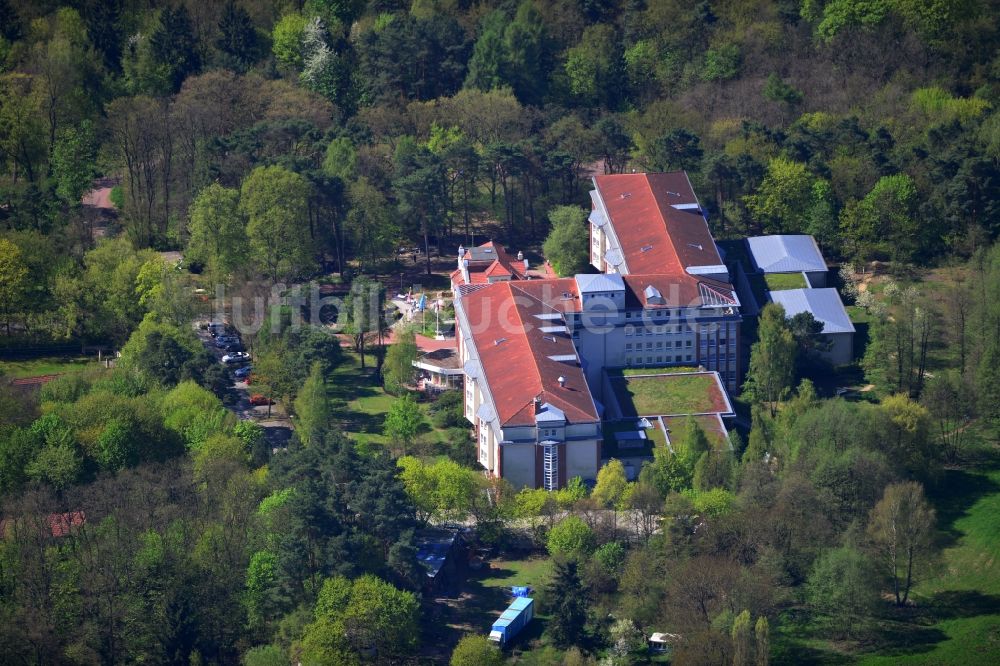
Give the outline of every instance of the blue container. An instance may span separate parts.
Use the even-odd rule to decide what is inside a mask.
[[[489,640],[498,643],[500,647],[504,647],[510,641],[533,619],[533,599],[519,596],[515,598],[511,604],[493,624],[489,636]]]

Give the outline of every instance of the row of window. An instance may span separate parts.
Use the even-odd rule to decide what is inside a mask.
[[[638,337],[645,335],[668,334],[688,334],[692,331],[686,326],[656,326],[644,328],[625,325],[625,335],[630,337],[634,335]]]
[[[701,338],[700,342],[700,346],[703,350],[708,347],[724,347],[728,345],[731,348],[735,348],[736,344],[736,339],[719,339],[717,343],[711,339]]]
[[[685,345],[680,340],[675,343],[669,341],[655,341],[655,349],[659,350],[676,348],[680,349],[684,347],[691,348],[692,346],[691,340],[687,340]],[[645,349],[648,351],[654,349],[654,342],[649,341],[645,343]],[[643,342],[637,342],[634,347],[635,351],[643,351]],[[633,343],[625,343],[625,351],[628,352],[633,350]]]
[[[645,310],[640,312],[626,311],[625,315],[627,319],[635,319],[639,320],[644,319],[667,319],[680,316],[680,310]]]
[[[626,356],[624,362],[626,366],[640,365],[647,365],[669,363],[674,363],[689,362],[693,361],[693,354],[675,355],[640,356]]]

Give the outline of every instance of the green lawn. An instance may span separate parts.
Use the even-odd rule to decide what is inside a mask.
[[[0,361],[0,374],[14,379],[64,373],[82,370],[88,367],[100,368],[95,357],[49,357],[22,361]]]
[[[773,291],[808,288],[808,284],[801,273],[771,273],[764,275],[764,280],[769,290]]]
[[[914,594],[919,612],[893,628],[895,633],[907,637],[900,645],[893,645],[861,660],[862,664],[946,664],[1000,664],[1000,521],[1000,469],[994,469],[953,470],[948,472],[941,489],[933,499],[938,512],[942,540],[948,545],[942,553],[941,574],[918,585]]]
[[[690,414],[726,411],[724,398],[720,394],[714,374],[663,374],[651,376],[642,376],[612,377],[611,383],[624,417],[660,415]]]
[[[652,441],[655,447],[665,448],[667,444],[666,435],[659,423],[655,422],[653,428],[646,431],[647,435]]]
[[[862,646],[850,643],[833,643],[815,637],[807,619],[786,613],[776,638],[773,663],[862,664],[868,666],[961,664],[965,666],[1000,664],[1000,522],[1000,461],[993,459],[966,469],[948,470],[937,489],[928,492],[938,514],[939,542],[943,547],[935,574],[917,583],[912,596],[915,606],[902,612],[887,607],[874,633]]]
[[[385,415],[397,398],[385,392],[375,375],[375,357],[366,354],[366,368],[361,370],[360,355],[345,351],[345,359],[328,378],[328,394],[334,403],[334,413],[344,432],[361,445],[386,445],[390,443],[382,433]],[[427,430],[421,437],[432,445],[446,441],[446,431],[433,428],[427,412],[428,403],[424,403],[422,407],[427,418]]]
[[[516,585],[527,585],[537,589],[545,585],[552,572],[553,566],[552,560],[548,558],[531,558],[520,560],[495,560],[491,562],[489,570],[479,582],[485,587],[506,588]]]
[[[855,305],[850,305],[845,307],[846,310],[852,323],[867,323],[871,322],[871,317],[866,309]]]

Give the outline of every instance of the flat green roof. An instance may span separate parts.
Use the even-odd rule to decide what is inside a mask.
[[[608,378],[622,418],[645,416],[666,416],[696,414],[732,414],[732,408],[717,373],[705,372],[676,374],[651,372],[645,375],[630,375],[626,376],[609,371]]]

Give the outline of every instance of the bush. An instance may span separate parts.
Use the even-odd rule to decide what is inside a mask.
[[[464,417],[464,404],[462,392],[458,391],[446,391],[431,404],[429,408],[432,422],[436,428],[451,428],[460,427],[466,424]]]
[[[450,662],[450,666],[500,666],[505,663],[503,656],[499,649],[484,636],[474,635],[468,635],[463,637],[453,651]]]
[[[560,555],[576,559],[584,558],[592,552],[595,546],[595,536],[590,527],[581,519],[575,516],[568,516],[553,527],[549,532],[547,543],[547,549],[552,556]]]
[[[463,466],[476,468],[478,464],[477,453],[477,448],[470,435],[469,429],[465,427],[453,427],[448,430],[446,436],[446,452],[449,458]]]
[[[721,488],[715,488],[707,491],[688,490],[683,493],[692,503],[694,510],[700,515],[712,518],[718,518],[728,513],[735,506],[735,496],[731,492]]]

